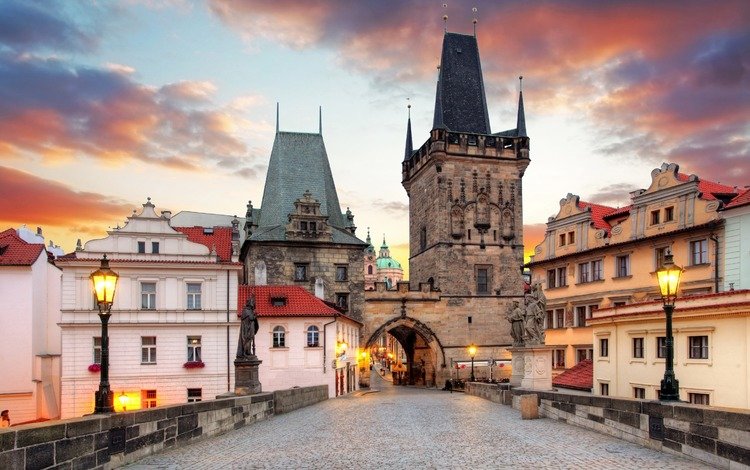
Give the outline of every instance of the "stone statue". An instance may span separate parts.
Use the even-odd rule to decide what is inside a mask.
[[[254,337],[258,330],[258,322],[255,310],[256,305],[254,296],[251,296],[247,301],[242,311],[240,333],[236,356],[238,359],[255,358],[255,344]]]
[[[513,346],[519,347],[524,345],[524,320],[525,314],[524,310],[520,305],[519,301],[513,301],[512,305],[506,310],[506,318],[511,324],[511,333],[513,340]]]
[[[525,308],[524,331],[525,329],[524,339],[526,344],[544,344],[544,319],[546,312],[546,298],[543,293],[541,284],[537,283],[531,286],[531,292],[525,296]]]

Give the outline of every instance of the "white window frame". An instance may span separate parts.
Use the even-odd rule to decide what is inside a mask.
[[[631,257],[629,253],[627,254],[623,254],[615,256],[615,278],[625,278],[631,276],[631,266],[630,259]],[[624,269],[625,267],[625,272],[623,275],[621,268],[621,260],[625,261]]]
[[[282,349],[287,347],[286,342],[286,328],[281,325],[277,325],[273,327],[271,334],[272,336],[272,348],[278,349]]]
[[[187,362],[202,362],[202,337],[199,335],[191,335],[187,337]]]
[[[186,291],[186,310],[202,310],[202,282],[196,281],[186,281],[185,285]],[[193,290],[191,293],[191,285],[194,290],[196,285],[198,286],[197,291]]]
[[[93,339],[93,364],[102,364],[102,355],[101,357],[102,349],[101,336],[94,336]]]
[[[157,390],[153,389],[147,390],[141,390],[141,408],[145,409],[148,408],[155,408],[157,405]]]
[[[198,402],[202,401],[202,388],[187,388],[187,402],[189,403]]]
[[[311,348],[315,348],[320,347],[320,327],[317,325],[308,325],[306,328],[306,347]]]
[[[147,365],[156,364],[157,358],[157,336],[141,336],[141,365]],[[153,343],[150,341],[153,337]]]
[[[140,304],[141,310],[156,310],[156,297],[158,289],[157,281],[153,280],[140,280],[140,292],[141,300]],[[145,286],[153,286],[153,291],[149,291],[145,290]]]
[[[709,264],[708,247],[708,238],[703,238],[701,239],[693,240],[689,241],[689,261],[691,266]]]

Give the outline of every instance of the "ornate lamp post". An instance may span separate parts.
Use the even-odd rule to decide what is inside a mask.
[[[109,384],[108,367],[109,352],[108,347],[108,332],[107,328],[114,297],[117,281],[119,277],[116,273],[109,268],[109,263],[106,254],[102,257],[100,268],[90,275],[93,285],[98,307],[100,320],[102,324],[101,343],[101,365],[99,389],[95,395],[95,408],[94,413],[111,413],[114,411],[113,402],[113,396],[111,392]]]
[[[658,281],[664,309],[666,316],[666,365],[664,377],[661,383],[659,400],[664,401],[679,401],[679,383],[675,376],[673,368],[674,356],[674,343],[672,331],[672,316],[681,274],[683,269],[673,263],[673,257],[671,253],[667,253],[662,266],[657,272]]]
[[[471,370],[470,381],[473,382],[475,381],[474,366],[474,359],[477,351],[477,347],[472,342],[467,348],[468,353],[471,359]]]

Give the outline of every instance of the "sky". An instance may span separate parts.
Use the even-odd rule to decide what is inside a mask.
[[[432,122],[435,85],[443,31],[472,34],[472,19],[477,18],[477,34],[493,133],[515,127],[520,74],[523,78],[524,101],[532,159],[523,179],[525,252],[541,242],[548,217],[554,216],[567,192],[584,200],[616,207],[628,204],[630,191],[649,186],[651,170],[666,162],[678,163],[682,172],[731,185],[750,186],[750,1],[704,1],[488,0],[442,2],[393,0],[362,1],[220,0],[24,1],[0,0],[0,229],[42,226],[46,238],[72,252],[76,241],[103,237],[150,197],[158,210],[189,210],[244,216],[247,201],[260,206],[279,102],[281,131],[318,132],[318,106],[322,106],[323,134],[342,208],[351,207],[361,239],[370,230],[377,249],[384,233],[395,259],[408,264],[408,198],[401,184],[407,112],[410,103],[415,149],[427,139]]]

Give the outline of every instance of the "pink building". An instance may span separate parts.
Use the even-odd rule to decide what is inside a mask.
[[[386,282],[388,289],[395,288],[396,284],[403,280],[403,270],[400,263],[390,256],[390,251],[385,239],[385,234],[377,258],[375,255],[375,250],[372,244],[368,227],[368,234],[366,240],[368,245],[365,251],[364,261],[365,279],[365,290],[375,290],[375,282]]]

